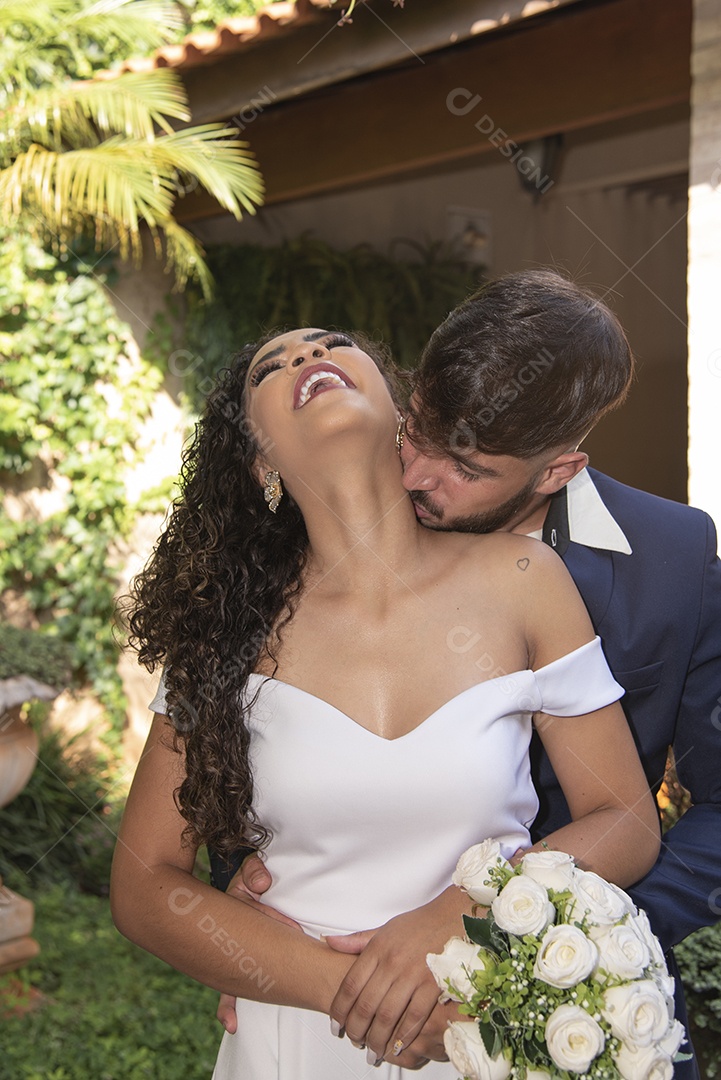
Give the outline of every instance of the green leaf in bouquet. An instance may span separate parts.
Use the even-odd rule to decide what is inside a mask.
[[[503,1043],[499,1028],[489,1019],[479,1017],[478,1022],[479,1029],[486,1051],[491,1058],[495,1058],[503,1049]]]
[[[556,910],[557,915],[556,920],[556,924],[569,923],[569,915],[573,908],[573,902],[574,898],[570,889],[559,891],[548,889],[549,897]]]
[[[518,947],[521,943],[520,940],[500,929],[494,920],[490,918],[491,929],[490,931],[491,949],[502,956],[508,956],[515,942]]]
[[[463,920],[467,936],[474,943],[485,948],[491,948],[492,938],[492,932],[496,925],[491,920],[475,918],[470,916],[464,915]]]

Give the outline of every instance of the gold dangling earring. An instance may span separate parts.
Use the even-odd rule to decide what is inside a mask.
[[[400,417],[396,433],[395,440],[396,448],[400,456],[403,447],[406,431],[406,417]]]
[[[283,490],[279,473],[276,471],[269,471],[265,478],[264,497],[270,511],[275,514],[279,504],[283,495]]]

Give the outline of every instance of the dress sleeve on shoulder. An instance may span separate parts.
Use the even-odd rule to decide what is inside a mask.
[[[148,707],[150,711],[165,715],[167,710],[166,701],[165,672],[163,671],[161,675],[157,690],[155,695]]]
[[[598,635],[594,640],[534,672],[535,679],[542,703],[540,710],[550,715],[563,716],[579,716],[601,708],[623,697],[624,689],[615,680],[608,666]]]

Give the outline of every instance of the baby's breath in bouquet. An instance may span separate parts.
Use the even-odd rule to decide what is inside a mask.
[[[467,1080],[550,1080],[671,1080],[686,1031],[674,1017],[673,980],[644,911],[640,913],[626,893],[592,873],[578,870],[569,854],[550,850],[528,853],[514,870],[502,856],[499,843],[488,840],[463,854],[453,879],[477,904],[491,907],[487,918],[464,917],[466,938],[451,938],[441,954],[428,954],[428,964],[442,992],[441,999],[459,1001],[459,1011],[475,1020],[450,1023],[444,1041],[449,1060]]]

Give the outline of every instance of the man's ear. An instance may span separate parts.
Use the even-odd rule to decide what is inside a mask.
[[[535,490],[537,494],[549,495],[553,494],[565,486],[584,468],[588,465],[589,459],[587,454],[579,450],[574,450],[557,455],[543,470],[539,484]]]

